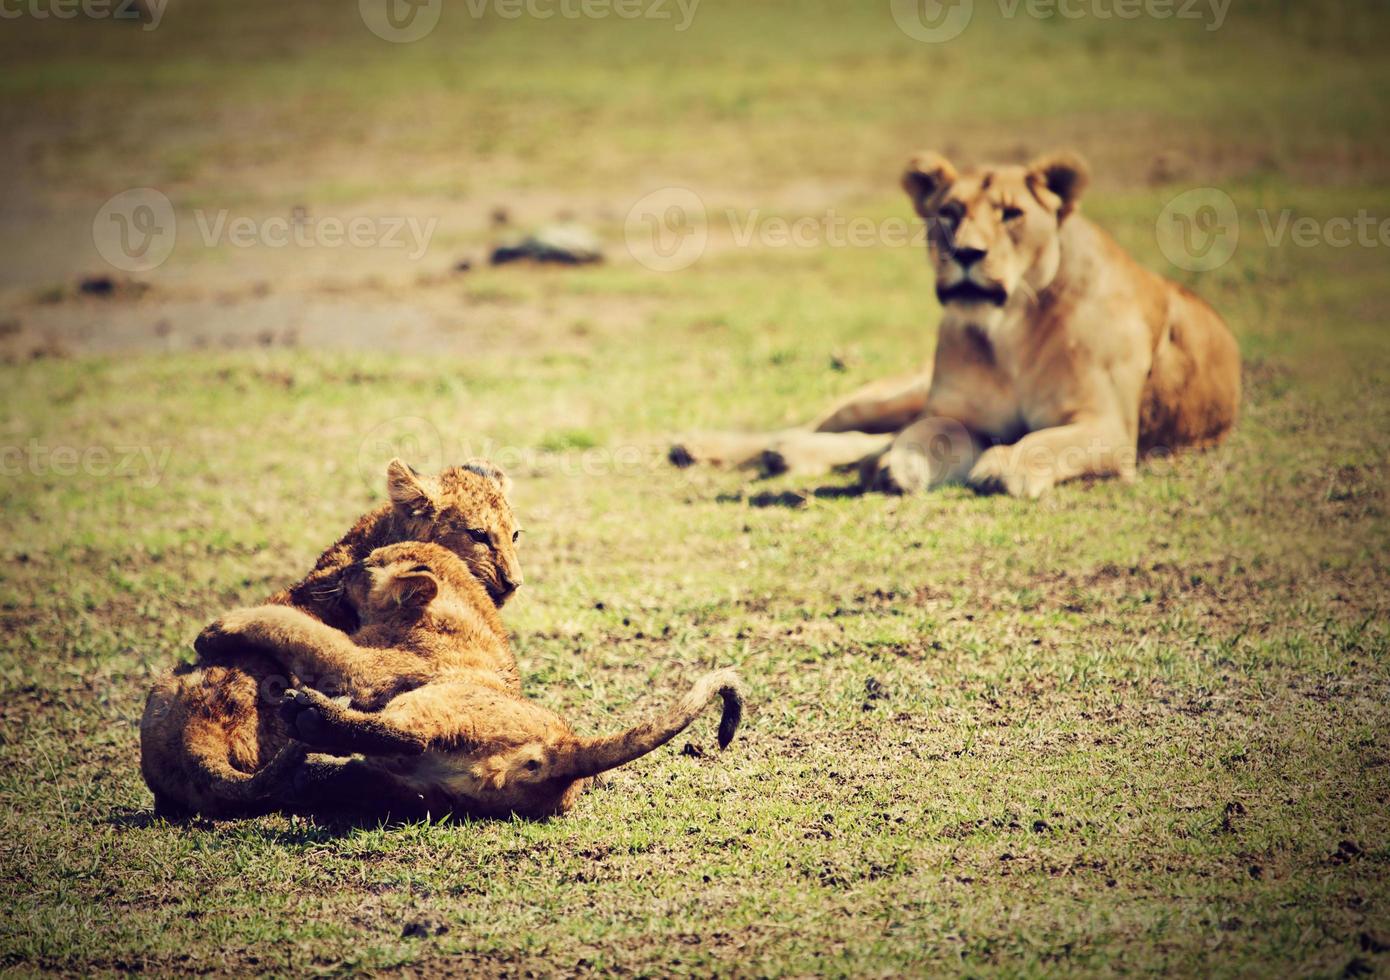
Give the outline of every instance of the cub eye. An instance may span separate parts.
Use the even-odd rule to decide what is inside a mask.
[[[490,535],[486,530],[480,529],[473,529],[471,528],[466,531],[475,542],[483,544],[490,544]]]
[[[1020,208],[1007,206],[1002,209],[1002,217],[1004,221],[1011,222],[1023,217],[1023,212]]]
[[[419,564],[410,569],[410,573],[428,573],[432,571],[426,564]]]
[[[961,219],[962,215],[961,208],[954,206],[948,206],[940,211],[940,217],[943,222],[949,226],[955,226]]]
[[[541,766],[541,762],[535,759],[526,761],[525,767],[528,771],[535,772],[540,770]]]
[[[521,532],[520,530],[515,530],[512,536],[513,543],[516,543],[519,539]]]

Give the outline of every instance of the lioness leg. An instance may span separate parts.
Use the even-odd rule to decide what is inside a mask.
[[[879,454],[888,446],[891,437],[860,432],[813,432],[797,431],[778,440],[764,452],[761,461],[763,471],[769,474],[787,473],[812,476],[827,473],[838,468],[858,464],[867,457]]]
[[[889,447],[877,456],[865,459],[861,467],[861,480],[867,488],[892,493],[912,493],[945,484],[963,482],[976,464],[984,447],[980,439],[957,420],[943,417],[931,417],[918,420],[898,434]]]
[[[814,431],[823,433],[856,432],[884,434],[899,432],[922,415],[926,408],[931,382],[930,370],[907,377],[898,377],[876,381],[856,391],[836,405],[814,425]]]
[[[1135,436],[1121,433],[1116,427],[1097,422],[1081,422],[1031,432],[1012,445],[992,447],[983,453],[969,473],[968,484],[983,492],[1003,491],[1013,496],[1036,498],[1059,482],[1082,476],[1117,476],[1128,481],[1135,477],[1137,449]]]
[[[865,433],[881,435],[899,431],[923,412],[930,384],[930,372],[920,372],[908,377],[899,377],[872,382],[841,401],[814,424],[767,433],[720,433],[691,436],[672,446],[669,456],[672,463],[682,467],[702,463],[733,468],[758,467],[771,472],[789,471],[805,475],[823,474],[841,465],[849,465],[882,448],[865,440],[813,439],[814,435]]]
[[[682,468],[699,463],[728,468],[743,468],[761,465],[763,456],[780,440],[791,435],[805,433],[806,429],[789,429],[771,433],[713,433],[688,436],[672,446],[668,455],[671,463]]]

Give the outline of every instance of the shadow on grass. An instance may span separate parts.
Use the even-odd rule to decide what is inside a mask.
[[[859,485],[841,485],[839,486],[824,486],[809,490],[765,491],[749,495],[740,492],[719,494],[716,498],[716,502],[745,504],[758,509],[777,507],[795,509],[807,506],[813,500],[828,500],[860,497],[870,492]]]

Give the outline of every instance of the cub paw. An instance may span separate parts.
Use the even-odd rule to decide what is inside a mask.
[[[279,707],[280,716],[285,723],[292,738],[309,743],[321,740],[327,732],[327,718],[336,707],[334,702],[315,691],[305,688],[293,688],[286,691]]]

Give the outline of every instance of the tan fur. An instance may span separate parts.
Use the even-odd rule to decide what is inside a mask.
[[[242,643],[264,651],[297,675],[324,678],[316,690],[289,691],[283,708],[295,736],[319,751],[340,755],[360,753],[394,790],[381,794],[386,806],[419,802],[428,813],[542,818],[563,813],[573,805],[587,778],[633,760],[659,747],[689,725],[716,693],[725,701],[719,736],[721,747],[731,741],[742,714],[737,675],[727,670],[707,674],[675,708],[653,720],[608,738],[579,738],[556,714],[520,696],[504,632],[486,595],[452,554],[434,545],[407,543],[378,550],[343,580],[363,624],[351,638],[292,608],[269,606],[235,612],[206,630],[199,644]],[[346,708],[319,691],[342,690],[352,701]]]
[[[141,770],[161,813],[173,815],[196,812],[211,816],[230,816],[263,810],[275,805],[269,796],[304,757],[302,747],[291,745],[287,729],[274,708],[286,688],[297,680],[275,662],[247,645],[205,643],[197,662],[159,680],[150,692],[141,724]],[[498,606],[505,602],[523,581],[515,551],[516,522],[506,498],[507,478],[489,462],[476,461],[444,471],[437,477],[422,477],[396,459],[387,469],[388,502],[363,516],[345,536],[324,552],[307,578],[269,598],[272,604],[294,608],[338,629],[356,629],[355,607],[345,599],[341,578],[344,570],[384,544],[409,540],[433,541],[461,556],[472,576]]]
[[[876,384],[844,401],[813,427],[756,438],[703,437],[672,449],[674,462],[710,461],[810,473],[858,462],[869,486],[889,491],[913,491],[952,482],[1034,498],[1059,482],[1081,476],[1134,477],[1138,454],[1220,444],[1234,424],[1241,396],[1238,346],[1218,313],[1189,291],[1138,266],[1106,233],[1076,212],[1089,177],[1084,163],[1073,154],[1057,154],[1024,166],[993,166],[963,175],[938,154],[924,153],[910,162],[902,182],[917,212],[927,222],[929,250],[943,312],[933,367],[915,377]],[[895,433],[890,445],[858,461],[842,433]]]

